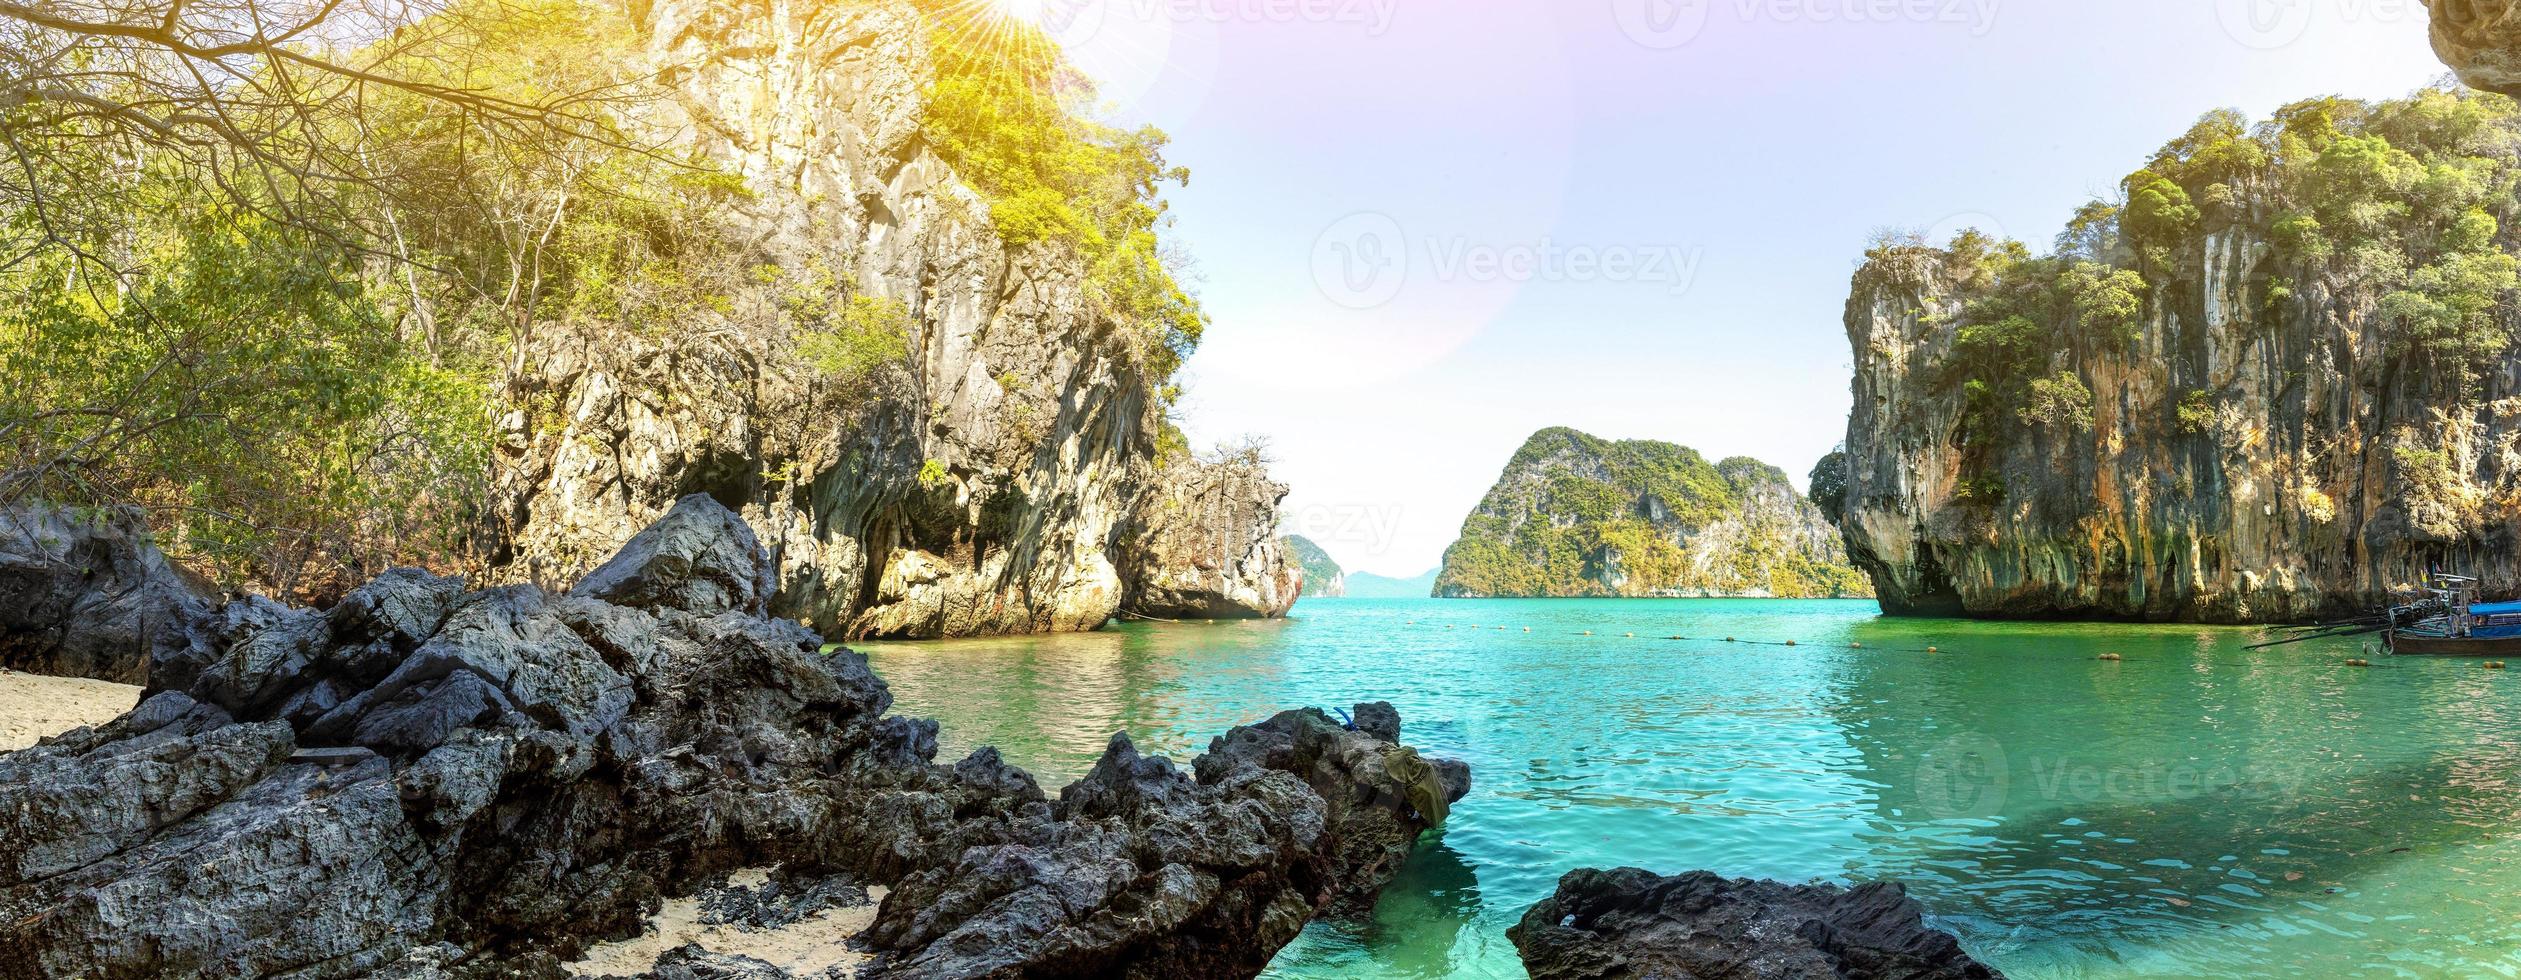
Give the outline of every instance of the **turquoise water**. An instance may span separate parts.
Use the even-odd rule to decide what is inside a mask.
[[[1881,619],[1869,601],[1308,600],[1288,622],[1132,626],[1083,636],[869,646],[902,711],[939,717],[950,752],[992,743],[1055,786],[1084,772],[1115,730],[1185,762],[1219,732],[1286,707],[1390,700],[1402,709],[1406,741],[1472,762],[1476,785],[1363,925],[1317,924],[1276,960],[1273,977],[1523,977],[1505,930],[1569,868],[1624,865],[1800,880],[1902,879],[1976,953],[2016,977],[2245,976],[2521,976],[2520,674],[2485,671],[2476,662],[2380,657],[2372,669],[2343,666],[2366,649],[2354,639],[2244,652],[2255,631],[2177,626],[2003,624]]]

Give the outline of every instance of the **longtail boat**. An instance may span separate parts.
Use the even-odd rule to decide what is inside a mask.
[[[2465,576],[2436,574],[2434,584],[2392,607],[2384,640],[2393,655],[2482,657],[2521,656],[2521,601],[2477,602],[2477,579]]]

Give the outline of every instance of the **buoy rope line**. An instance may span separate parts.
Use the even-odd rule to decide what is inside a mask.
[[[2298,667],[2320,668],[2397,669],[2399,665],[2375,662],[2367,657],[2349,659],[2342,662],[2316,661],[2241,662],[2210,659],[2199,661],[2173,661],[2150,657],[2129,658],[2117,653],[2103,653],[2086,659],[2094,662],[2117,663],[2203,663],[2213,666],[2241,668]],[[1805,643],[1794,640],[1767,640],[1673,634],[1665,637],[1641,637],[1650,640],[1715,643],[1745,646],[1792,648],[1836,648],[1829,644]],[[1883,652],[1959,655],[1960,651],[1947,650],[1937,646],[1911,647],[1877,646],[1851,641],[1842,648]],[[1423,623],[1412,620],[1407,625],[1444,630],[1466,630],[1478,632],[1513,632],[1519,628],[1504,626]],[[1614,639],[1641,639],[1637,633],[1604,634],[1589,630],[1557,635]],[[2503,670],[2506,664],[2499,661],[2479,661],[2479,667],[2489,670]],[[1533,634],[1531,627],[1519,627],[1522,634]]]

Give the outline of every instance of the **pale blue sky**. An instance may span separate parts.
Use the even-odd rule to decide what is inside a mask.
[[[1350,568],[1404,576],[1432,567],[1508,456],[1535,429],[1564,424],[1609,437],[1668,439],[1715,457],[1753,455],[1802,476],[1844,433],[1850,359],[1840,322],[1848,278],[1873,229],[1989,227],[2044,247],[2076,204],[2101,194],[2207,109],[2230,105],[2257,115],[2314,94],[2394,97],[2440,76],[2417,0],[1580,0],[1512,5],[1451,0],[1043,0],[1073,56],[1102,81],[1113,120],[1160,125],[1194,180],[1173,194],[1177,239],[1196,260],[1198,290],[1216,323],[1187,371],[1186,425],[1203,443],[1249,433],[1272,439],[1293,524]]]

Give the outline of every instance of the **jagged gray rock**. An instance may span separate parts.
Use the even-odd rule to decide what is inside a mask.
[[[1922,909],[1895,883],[1872,883],[1850,888],[1729,879],[1703,871],[1666,878],[1635,868],[1574,870],[1562,878],[1554,895],[1534,905],[1508,933],[1534,980],[1642,980],[1685,977],[1700,980],[1818,980],[1822,978],[1897,978],[1901,980],[1988,980],[2002,975],[1972,959],[1952,935],[1925,926]]]
[[[157,666],[143,704],[122,718],[0,757],[0,980],[42,976],[547,977],[592,941],[634,935],[661,895],[690,893],[738,868],[780,865],[784,891],[743,916],[814,902],[860,882],[901,882],[874,937],[878,977],[1052,976],[1087,961],[1123,975],[1250,976],[1315,913],[1388,881],[1392,843],[1426,825],[1424,804],[1374,777],[1417,753],[1313,715],[1238,731],[1220,742],[1291,748],[1203,756],[1200,784],[1118,742],[1092,778],[1051,804],[1031,777],[985,749],[949,767],[934,764],[936,724],[889,716],[890,693],[855,652],[826,653],[808,628],[731,609],[751,601],[725,574],[769,562],[731,513],[698,497],[587,594],[553,595],[526,584],[478,591],[416,570],[388,572],[321,613],[241,600]],[[678,976],[755,976],[760,965],[696,953],[672,960]],[[994,883],[1038,897],[1030,913],[969,901]],[[977,935],[1006,940],[984,958],[962,945]],[[1361,712],[1397,736],[1389,706]]]
[[[776,586],[776,572],[748,523],[703,493],[685,497],[656,522],[630,539],[615,557],[580,580],[569,594],[635,608],[666,606],[705,616],[728,611],[762,614]]]
[[[137,511],[39,506],[0,510],[0,667],[56,676],[84,677],[129,684],[144,683],[151,662],[200,642],[218,604],[215,588],[169,563],[149,542],[145,521]]]

